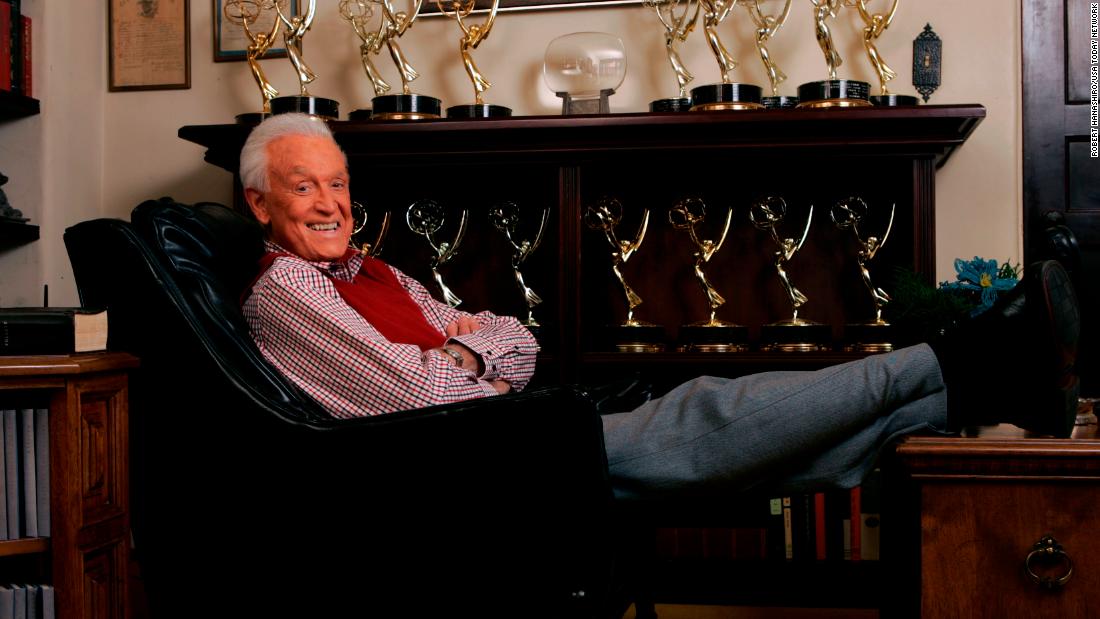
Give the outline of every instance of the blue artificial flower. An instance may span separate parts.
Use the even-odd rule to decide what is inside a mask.
[[[979,257],[975,256],[973,260],[967,261],[956,259],[954,265],[957,272],[957,280],[953,282],[945,282],[941,284],[941,288],[967,291],[974,294],[980,294],[980,305],[971,311],[971,316],[975,316],[989,309],[994,304],[1000,291],[1010,290],[1016,285],[1018,278],[1013,268],[1007,265],[1000,268],[995,260],[985,260]]]

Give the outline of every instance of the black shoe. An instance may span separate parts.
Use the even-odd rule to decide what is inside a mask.
[[[1075,420],[1079,385],[1074,369],[1080,325],[1078,304],[1068,274],[1057,261],[1045,261],[1030,265],[1018,286],[1000,298],[990,310],[958,327],[941,340],[931,344],[938,357],[948,390],[949,424],[954,428],[1007,422],[1039,434],[1069,437]]]

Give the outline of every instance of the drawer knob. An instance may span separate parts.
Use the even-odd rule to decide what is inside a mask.
[[[1025,559],[1025,570],[1029,578],[1044,589],[1055,589],[1060,588],[1068,582],[1073,573],[1073,563],[1061,545],[1051,535],[1046,535],[1034,544],[1031,551]],[[1055,564],[1064,566],[1064,572],[1059,576],[1050,575]],[[1046,567],[1040,570],[1044,575],[1036,574],[1036,568]]]

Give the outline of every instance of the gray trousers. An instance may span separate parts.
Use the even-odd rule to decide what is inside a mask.
[[[941,431],[946,425],[946,392],[939,366],[931,349],[924,344],[819,370],[770,372],[733,379],[702,377],[687,382],[631,412],[603,416],[603,423],[611,480],[617,498],[640,499],[714,495],[755,490],[785,494],[854,487],[872,469],[880,449],[894,438],[920,431]]]

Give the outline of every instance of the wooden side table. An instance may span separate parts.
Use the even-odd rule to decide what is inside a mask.
[[[1100,617],[1100,538],[1094,529],[1100,510],[1100,445],[1096,426],[1080,426],[1072,439],[1029,438],[1009,425],[987,429],[973,437],[953,438],[912,437],[902,441],[895,452],[903,475],[909,483],[913,519],[910,530],[919,525],[919,563],[910,560],[908,577],[905,615],[933,619],[941,617]],[[919,582],[919,596],[912,582]]]
[[[51,538],[0,542],[0,555],[49,553],[50,580],[55,589],[57,616],[69,618],[126,618],[129,545],[128,394],[128,370],[137,366],[139,361],[126,353],[100,353],[58,356],[0,357],[0,408],[23,407],[49,408]]]

